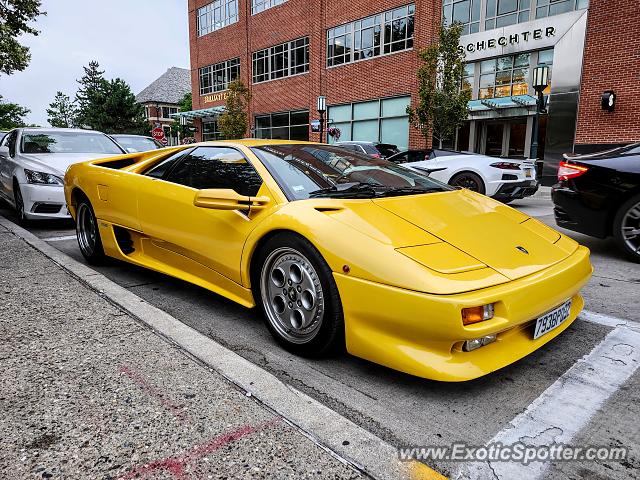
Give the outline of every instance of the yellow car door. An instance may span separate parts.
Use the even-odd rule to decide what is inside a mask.
[[[236,283],[241,284],[240,266],[243,247],[246,239],[255,226],[268,212],[270,205],[257,211],[207,208],[198,207],[193,203],[201,190],[209,192],[234,190],[240,196],[255,198],[260,197],[268,204],[269,191],[257,171],[238,149],[227,147],[203,146],[195,149],[182,158],[158,179],[149,177],[143,180],[144,186],[139,195],[138,209],[141,228],[145,235],[150,237],[156,246],[179,254],[208,267]]]

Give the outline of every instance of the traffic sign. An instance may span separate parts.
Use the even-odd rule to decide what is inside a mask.
[[[165,138],[165,134],[163,129],[158,127],[156,128],[154,128],[151,133],[152,133],[153,138],[159,141],[162,141],[163,138]]]
[[[168,144],[168,139],[165,137],[164,137],[159,141],[165,146],[169,145]]]

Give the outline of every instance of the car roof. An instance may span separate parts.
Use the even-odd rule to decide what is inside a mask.
[[[81,134],[103,134],[105,133],[93,130],[78,129],[68,128],[59,128],[33,127],[21,127],[17,129],[23,132],[28,132],[51,133],[69,132]]]
[[[114,137],[118,137],[137,138],[150,138],[152,139],[154,137],[144,135],[126,134],[110,134],[110,136]]]

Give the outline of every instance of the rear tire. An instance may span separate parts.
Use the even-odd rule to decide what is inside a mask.
[[[613,223],[613,233],[616,244],[629,259],[640,264],[640,194],[626,201],[618,210]]]
[[[252,287],[255,300],[262,310],[267,327],[274,338],[285,349],[297,355],[309,357],[319,357],[334,353],[344,348],[344,322],[341,300],[331,270],[316,248],[307,240],[295,233],[281,232],[268,239],[257,255],[252,272]]]
[[[485,194],[486,190],[485,184],[480,176],[472,172],[462,172],[457,174],[450,179],[449,184],[453,186],[457,186],[471,190],[481,194]]]
[[[99,232],[98,222],[90,202],[85,198],[81,198],[78,202],[76,212],[76,234],[80,251],[89,264],[94,265],[102,265],[106,259]]]

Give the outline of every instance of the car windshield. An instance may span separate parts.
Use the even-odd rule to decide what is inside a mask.
[[[416,194],[452,190],[452,188],[419,172],[407,169],[386,160],[373,158],[337,147],[321,145],[297,144],[284,144],[255,147],[251,150],[260,158],[290,200],[300,200],[312,197],[365,198]]]
[[[132,149],[138,152],[142,152],[157,149],[162,147],[151,138],[139,136],[140,137],[132,136],[127,136],[113,135],[113,138],[117,141],[119,145],[125,149]]]
[[[104,134],[96,133],[56,132],[31,132],[22,134],[21,147],[21,152],[25,154],[46,154],[50,153],[57,154],[80,153],[113,154],[123,154],[118,145]]]

